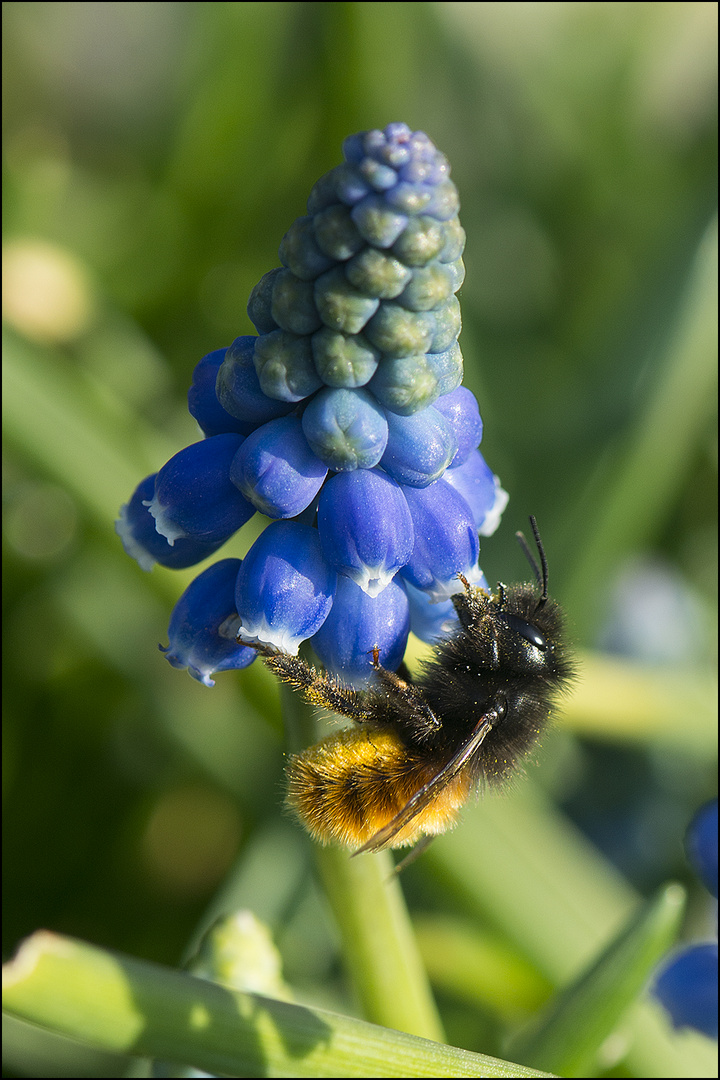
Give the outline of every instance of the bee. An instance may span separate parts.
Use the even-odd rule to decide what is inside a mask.
[[[535,745],[547,722],[558,693],[565,689],[574,671],[564,640],[562,609],[548,595],[548,566],[536,522],[532,516],[530,521],[540,561],[539,566],[521,533],[516,535],[536,577],[536,584],[499,585],[493,595],[473,586],[460,574],[463,591],[452,597],[460,625],[455,634],[440,642],[413,682],[402,666],[399,674],[381,667],[377,647],[371,652],[377,685],[361,691],[348,687],[332,675],[317,670],[300,658],[258,647],[265,662],[279,678],[300,691],[309,702],[354,721],[352,726],[328,737],[289,759],[287,802],[316,841],[345,845],[358,853],[427,842],[453,825],[462,806],[481,785],[502,783]]]

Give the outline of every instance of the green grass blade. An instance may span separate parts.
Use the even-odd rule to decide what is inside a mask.
[[[4,968],[3,1003],[9,1014],[105,1050],[181,1062],[214,1073],[245,1076],[333,1077],[342,1076],[529,1077],[547,1074],[324,1011],[237,991],[151,963],[110,953],[86,943],[40,931],[24,942],[15,958]]]
[[[676,939],[685,906],[685,891],[675,883],[666,886],[636,914],[587,971],[565,989],[512,1045],[513,1055],[568,1077],[589,1076],[601,1045],[616,1027],[631,1004],[636,1000],[654,968]]]

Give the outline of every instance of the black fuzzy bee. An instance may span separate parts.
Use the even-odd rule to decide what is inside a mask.
[[[536,584],[500,585],[492,596],[460,578],[465,590],[452,598],[461,627],[453,636],[440,642],[414,681],[380,667],[377,648],[372,658],[379,685],[359,692],[296,657],[259,648],[266,663],[278,677],[301,691],[308,701],[355,721],[352,727],[326,738],[290,759],[288,770],[288,802],[316,840],[344,844],[359,852],[408,845],[441,833],[453,824],[462,805],[481,783],[503,782],[534,745],[547,722],[557,694],[565,688],[574,671],[563,638],[563,613],[547,593],[548,565],[534,517],[530,520],[540,560],[538,567],[521,533],[517,536],[536,576]]]

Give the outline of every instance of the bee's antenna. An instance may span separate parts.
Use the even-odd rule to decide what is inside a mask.
[[[523,533],[518,531],[516,537],[522,550],[533,570],[538,585],[542,590],[539,604],[544,604],[548,597],[548,565],[535,517],[531,515],[529,519],[540,559],[539,565],[531,551]]]

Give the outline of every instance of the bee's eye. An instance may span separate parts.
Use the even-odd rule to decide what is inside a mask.
[[[545,651],[547,647],[546,641],[542,634],[531,624],[519,617],[507,612],[503,612],[502,617],[510,628],[538,649]]]

